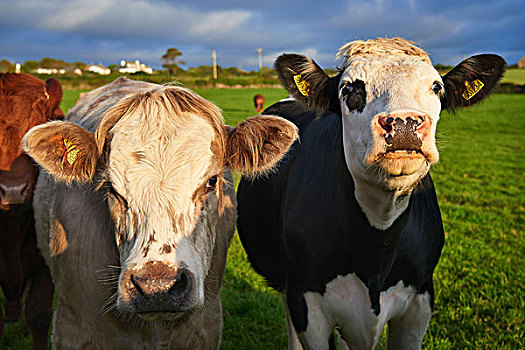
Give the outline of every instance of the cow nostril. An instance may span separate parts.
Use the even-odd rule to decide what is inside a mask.
[[[185,295],[189,285],[189,280],[187,274],[183,271],[181,271],[177,276],[175,282],[169,291],[169,294],[176,299],[181,298]]]
[[[29,185],[27,182],[21,190],[21,195],[24,197],[28,197],[29,195]]]
[[[380,125],[387,133],[391,133],[392,131],[392,123],[394,120],[394,118],[390,117],[386,118],[384,117],[380,117],[378,120],[378,121]]]
[[[131,275],[130,278],[131,282],[135,288],[139,293],[142,296],[146,295],[145,294],[144,292],[137,281],[135,280],[134,275]]]

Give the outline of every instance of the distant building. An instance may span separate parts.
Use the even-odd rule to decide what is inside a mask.
[[[152,74],[154,72],[153,71],[152,67],[146,65],[137,60],[133,62],[129,62],[121,59],[119,71],[121,73],[130,73],[130,74],[139,72],[143,72],[148,74]]]
[[[41,74],[45,74],[49,75],[54,74],[65,74],[67,70],[63,69],[51,68],[37,68],[35,71],[36,73]]]
[[[101,75],[109,75],[111,72],[112,71],[108,68],[102,65],[88,65],[86,68],[87,71],[95,73]]]
[[[83,74],[81,69],[77,68],[76,67],[73,71],[74,74],[81,76]]]
[[[518,62],[518,68],[523,69],[525,69],[525,56],[521,58]]]

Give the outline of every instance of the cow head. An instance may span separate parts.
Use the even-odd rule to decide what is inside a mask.
[[[478,55],[465,60],[442,78],[433,67],[427,53],[409,42],[399,38],[351,42],[340,48],[338,56],[342,61],[342,67],[336,76],[329,78],[311,58],[293,54],[284,54],[277,59],[275,67],[283,84],[296,100],[302,103],[310,110],[315,110],[320,114],[329,110],[342,116],[344,150],[347,166],[354,179],[372,183],[399,195],[408,194],[427,173],[431,164],[436,163],[439,158],[435,140],[436,127],[441,109],[453,111],[457,108],[470,106],[484,99],[502,76],[505,64],[504,60],[496,55]]]
[[[94,135],[77,125],[67,122],[54,122],[34,128],[24,137],[23,148],[57,180],[68,182],[99,182],[98,190],[106,193],[108,209],[114,222],[115,241],[120,254],[121,268],[117,290],[117,308],[121,311],[136,313],[147,318],[176,317],[203,305],[205,298],[205,282],[210,266],[216,238],[224,210],[233,206],[224,193],[232,185],[227,178],[227,168],[253,176],[268,171],[283,155],[297,136],[296,126],[279,117],[261,116],[247,119],[235,128],[226,127],[219,108],[192,92],[180,87],[160,87],[148,92],[135,94],[122,100],[105,114]]]
[[[62,93],[61,87],[58,81],[54,79],[49,79],[45,82],[35,77],[26,74],[0,73],[0,209],[7,209],[13,205],[28,203],[32,195],[36,176],[36,169],[28,156],[22,153],[20,143],[24,134],[32,127],[50,120],[62,118],[63,114],[60,108]]]

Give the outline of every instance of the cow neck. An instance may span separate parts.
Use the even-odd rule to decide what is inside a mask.
[[[346,166],[353,179],[355,188],[354,194],[359,205],[365,214],[370,224],[377,229],[384,230],[388,229],[401,214],[407,209],[410,198],[410,194],[393,191],[387,189],[375,182],[376,178],[368,179],[366,175],[373,175],[377,173],[371,171],[367,173],[360,166],[356,173],[352,173],[352,168],[351,159],[356,157],[353,147],[346,147],[347,143],[347,136],[345,131],[348,127],[345,122],[345,118],[342,118],[342,144]]]
[[[400,195],[393,191],[387,190],[373,183],[371,183],[356,176],[352,175],[354,181],[355,189],[354,193],[357,201],[372,226],[381,230],[385,230],[389,228],[400,215],[404,213],[408,206],[411,195]]]

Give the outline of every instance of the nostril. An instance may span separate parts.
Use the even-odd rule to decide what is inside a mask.
[[[130,278],[131,282],[135,288],[141,296],[144,296],[145,294],[143,290],[140,286],[138,282],[136,280],[133,274],[132,276],[131,274]]]
[[[177,276],[175,282],[169,291],[169,294],[176,299],[181,298],[185,295],[189,285],[189,280],[187,274],[183,271],[181,271]]]
[[[29,185],[30,184],[26,183],[21,190],[21,195],[24,197],[28,197],[29,195]]]
[[[383,129],[388,133],[391,133],[392,131],[392,124],[394,120],[394,118],[390,117],[386,118],[384,117],[380,117],[378,120],[378,122]]]

